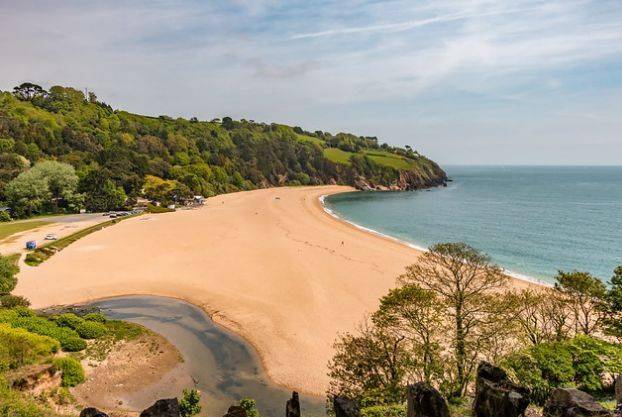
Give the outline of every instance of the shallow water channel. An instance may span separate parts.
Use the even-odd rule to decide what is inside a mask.
[[[202,395],[207,412],[211,415],[223,415],[229,406],[246,397],[255,398],[262,417],[284,417],[286,400],[291,397],[291,392],[271,382],[266,375],[256,351],[240,337],[215,324],[200,308],[183,301],[166,297],[146,296],[129,296],[103,300],[89,304],[98,308],[109,318],[129,321],[140,324],[163,336],[173,344],[180,352],[190,373]],[[325,416],[323,398],[301,394],[302,415],[311,416]]]

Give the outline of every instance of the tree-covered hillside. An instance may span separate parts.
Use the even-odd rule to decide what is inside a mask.
[[[23,84],[10,92],[0,92],[0,198],[19,216],[49,211],[75,210],[79,205],[91,210],[115,209],[128,199],[142,196],[165,203],[196,194],[209,196],[221,193],[272,186],[340,183],[365,188],[413,189],[443,184],[447,177],[437,164],[412,150],[380,145],[376,137],[360,137],[346,133],[308,132],[296,127],[243,120],[235,121],[228,117],[207,122],[190,119],[143,116],[113,109],[91,93],[86,97],[81,91],[68,87],[54,86],[47,91],[34,84]]]

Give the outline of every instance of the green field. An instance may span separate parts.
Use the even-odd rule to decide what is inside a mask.
[[[344,151],[340,149],[336,148],[325,148],[323,151],[325,157],[331,161],[337,163],[349,165],[350,163],[350,156],[354,154],[351,152]]]
[[[2,223],[0,223],[0,240],[3,240],[12,235],[16,233],[32,229],[46,225],[52,222],[37,220],[33,221],[17,221]]]
[[[414,167],[415,161],[402,156],[384,151],[370,150],[372,151],[363,151],[367,156],[375,162],[381,165],[388,166],[397,169],[408,170]]]
[[[316,137],[309,136],[300,134],[296,134],[297,139],[302,142],[306,142],[313,143],[322,146],[326,143],[324,141]]]
[[[362,153],[381,166],[390,167],[395,169],[406,170],[412,169],[417,164],[414,160],[392,153],[380,150],[363,150]],[[354,153],[341,150],[337,148],[325,148],[323,152],[326,158],[333,162],[347,165],[350,164],[350,158]]]

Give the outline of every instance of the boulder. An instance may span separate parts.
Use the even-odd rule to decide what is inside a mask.
[[[80,412],[79,417],[107,417],[109,416],[105,413],[93,407],[89,407],[84,409]]]
[[[420,382],[408,387],[407,398],[408,407],[407,416],[410,417],[450,417],[448,406],[445,400],[438,391],[429,385],[423,382]]]
[[[622,374],[620,374],[616,377],[615,382],[615,397],[617,404],[622,404]]]
[[[222,417],[247,417],[247,415],[246,411],[243,407],[235,405],[234,405],[229,408],[227,413]]]
[[[300,404],[299,397],[298,393],[294,391],[292,394],[292,398],[286,402],[286,409],[285,416],[288,417],[301,417]]]
[[[500,368],[494,366],[487,362],[481,362],[478,367],[477,372],[475,397],[473,405],[473,409],[475,417],[496,417],[500,416],[509,417],[513,417],[524,416],[525,411],[530,402],[529,397],[530,393],[528,389],[510,381],[506,373]]]
[[[335,417],[360,417],[360,411],[358,405],[354,401],[344,397],[337,396],[333,398],[333,402]]]
[[[180,417],[179,403],[176,397],[171,399],[162,399],[158,400],[150,407],[141,412],[140,417]]]
[[[544,407],[543,412],[543,417],[576,417],[605,416],[611,416],[614,414],[594,400],[592,396],[580,390],[569,388],[555,388],[552,392]]]

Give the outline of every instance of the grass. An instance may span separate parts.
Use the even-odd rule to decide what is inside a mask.
[[[387,166],[397,169],[406,170],[411,169],[415,165],[415,161],[405,157],[395,154],[390,153],[385,151],[378,151],[375,150],[371,151],[364,151],[365,154],[372,160],[380,165]]]
[[[26,265],[36,266],[48,259],[56,253],[83,237],[117,223],[128,218],[135,217],[138,215],[131,215],[118,218],[95,225],[79,231],[68,236],[41,246],[27,254],[25,260]]]
[[[30,221],[15,221],[0,223],[0,240],[3,240],[12,235],[21,232],[37,228],[51,223],[51,222],[39,220],[32,220]]]
[[[297,139],[302,142],[308,142],[316,144],[320,146],[322,146],[326,144],[323,140],[316,137],[304,135],[302,134],[296,134]]]
[[[325,157],[331,161],[337,163],[348,165],[350,164],[350,156],[355,153],[344,151],[338,148],[325,148],[323,151]]]

